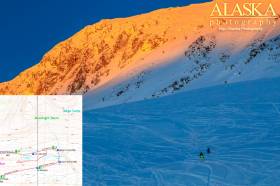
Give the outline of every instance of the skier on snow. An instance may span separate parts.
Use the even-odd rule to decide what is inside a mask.
[[[210,148],[208,146],[207,151],[207,153],[210,154],[211,152]]]
[[[201,151],[199,156],[201,160],[204,160],[205,158],[203,152],[202,153]]]

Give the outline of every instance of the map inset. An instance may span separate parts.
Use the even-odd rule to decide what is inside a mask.
[[[0,185],[11,186],[82,186],[82,96],[0,96]]]

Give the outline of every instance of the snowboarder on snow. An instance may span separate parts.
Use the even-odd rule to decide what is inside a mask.
[[[204,160],[205,158],[203,152],[202,153],[201,151],[199,156],[201,160]]]
[[[211,152],[210,148],[208,146],[207,151],[207,153],[210,154]]]

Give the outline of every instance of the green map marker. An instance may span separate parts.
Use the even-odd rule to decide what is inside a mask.
[[[52,146],[52,149],[55,150],[58,148],[56,146]]]
[[[1,181],[5,179],[5,175],[0,175],[0,181]]]
[[[38,169],[36,170],[41,171],[42,170],[42,166],[41,165],[35,168]]]

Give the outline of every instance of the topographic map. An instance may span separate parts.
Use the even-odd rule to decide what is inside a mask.
[[[0,186],[55,186],[81,186],[82,184],[82,96],[0,96]]]

